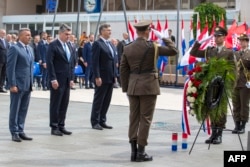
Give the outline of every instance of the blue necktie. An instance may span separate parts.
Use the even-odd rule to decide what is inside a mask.
[[[64,50],[66,54],[68,61],[70,60],[70,52],[67,46],[66,47],[66,43],[64,43]]]
[[[27,45],[25,45],[25,49],[28,55],[29,61],[31,57],[31,55],[27,47]]]
[[[4,46],[6,49],[6,44],[4,39],[1,39]]]
[[[106,41],[107,47],[108,45],[110,52],[111,50],[112,57],[114,57],[114,52],[109,41]]]

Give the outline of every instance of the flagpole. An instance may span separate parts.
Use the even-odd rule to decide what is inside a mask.
[[[77,43],[79,43],[79,37],[78,39],[79,35],[79,20],[80,10],[81,4],[81,0],[78,0],[78,7],[77,18],[76,31],[76,35]]]
[[[122,0],[122,4],[123,8],[124,16],[126,28],[127,33],[129,34],[128,25],[126,14],[126,9],[125,0]],[[128,35],[128,39],[130,42],[130,38]]]
[[[104,7],[106,0],[103,0],[103,3],[101,5],[101,9],[98,20],[95,33],[95,40],[97,38],[98,26],[99,28],[100,21]]]
[[[54,13],[53,21],[52,28],[52,36],[54,39],[54,32],[55,20],[57,12],[59,1],[60,0],[56,0],[56,5]]]
[[[177,0],[177,31],[176,46],[178,51],[179,49],[179,19],[180,15],[179,17],[180,13],[180,0]],[[178,80],[178,68],[177,70],[178,63],[179,51],[176,56],[176,75],[175,86],[177,86]]]

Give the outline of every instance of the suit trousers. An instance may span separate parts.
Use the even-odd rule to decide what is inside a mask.
[[[93,74],[92,70],[92,66],[90,65],[91,66],[87,65],[89,66],[85,67],[85,87],[92,87],[93,79],[92,80],[93,75],[92,72]]]
[[[50,126],[53,130],[54,129],[64,128],[65,124],[66,115],[69,102],[70,91],[70,87],[68,82],[61,84],[59,82],[59,86],[57,90],[53,89],[51,85],[50,94]]]
[[[6,80],[6,63],[0,63],[0,89],[3,89],[5,80]]]
[[[137,143],[142,146],[146,146],[148,144],[147,141],[149,133],[150,126],[152,121],[155,108],[156,101],[157,99],[157,95],[147,95],[135,96],[129,95],[128,98],[129,98],[130,110],[129,123],[129,127],[128,136],[130,141],[137,140]]]
[[[9,129],[11,133],[11,134],[23,132],[24,128],[25,121],[27,113],[30,100],[30,95],[31,91],[20,91],[17,93],[10,93],[10,104],[9,123]]]
[[[106,115],[111,101],[113,89],[113,83],[109,83],[107,84],[103,84],[100,86],[95,86],[95,90],[93,102],[92,106],[91,119],[91,125],[93,126],[97,124],[101,124],[105,123],[107,119],[106,120]]]
[[[235,88],[234,90],[234,94],[232,102],[233,102],[233,108],[234,120],[237,121],[244,121],[248,122],[249,118],[249,107],[250,93],[250,89],[246,88],[247,87],[243,87],[241,88]]]
[[[42,86],[44,89],[49,87],[48,84],[49,80],[48,82],[48,72],[47,68],[42,67]]]

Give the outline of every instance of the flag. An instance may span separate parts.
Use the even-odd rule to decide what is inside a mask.
[[[214,29],[215,31],[216,26],[216,22],[214,17],[213,24],[210,35],[214,35]],[[210,40],[210,46],[216,46],[215,39],[215,37],[213,36]]]
[[[185,56],[186,46],[185,40],[184,27],[184,22],[182,19],[181,26],[181,43],[182,51],[182,55]],[[187,66],[185,65],[186,66],[181,66],[181,61],[180,59],[177,69],[182,69],[182,74],[183,76],[186,75],[187,70]]]
[[[191,18],[190,25],[190,34],[189,43],[189,47],[190,49],[195,41],[193,33],[193,22]],[[188,70],[192,70],[194,67],[194,63],[190,63],[192,64],[189,64],[189,66]],[[188,49],[187,54],[190,54],[190,50],[189,51]]]
[[[189,65],[198,61],[204,61],[204,59],[202,58],[197,58],[191,55],[190,56],[190,52],[192,48],[192,46],[191,46],[184,55],[181,59],[180,64],[180,66],[184,66]],[[197,36],[197,40],[200,41],[208,37],[208,28],[207,26],[201,31],[203,32],[199,33],[199,36]],[[209,41],[207,41],[203,43],[199,49],[202,50],[203,50],[209,45]]]
[[[163,32],[164,37],[167,38],[169,37],[168,30],[168,21],[166,17],[165,24]]]
[[[159,75],[162,76],[164,72],[165,68],[166,64],[167,66],[168,61],[167,57],[159,55],[161,56],[158,57],[157,66],[157,67],[159,71]]]
[[[232,23],[232,24],[228,30],[228,33],[225,40],[225,46],[228,48],[233,48],[233,35],[235,32],[237,28],[237,24],[235,19]]]
[[[197,40],[200,35],[201,31],[200,26],[200,21],[198,16],[197,30],[196,33],[196,38]]]
[[[149,40],[156,41],[157,39],[157,38],[154,33],[155,32],[151,31],[149,36]],[[153,21],[150,25],[151,29],[155,29],[155,27],[153,23]]]
[[[192,134],[190,132],[190,128],[188,120],[187,102],[187,96],[186,92],[187,94],[188,83],[190,80],[191,79],[187,78],[184,84],[183,97],[183,101],[182,105],[183,109],[182,110],[182,129],[183,133],[187,133],[188,135]]]
[[[133,41],[135,40],[135,30],[133,26],[131,24],[129,20],[128,23],[128,27],[130,40]]]
[[[222,16],[220,23],[219,21],[219,26],[223,28],[225,28],[224,20],[223,13]]]

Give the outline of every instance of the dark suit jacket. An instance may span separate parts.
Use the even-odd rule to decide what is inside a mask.
[[[5,43],[6,47],[4,47],[4,45],[1,39],[0,40],[0,63],[3,64],[1,63],[6,63],[7,56],[7,52],[9,48],[9,44],[5,39]]]
[[[89,65],[91,66],[92,64],[92,47],[90,42],[89,42],[85,44],[83,50],[83,56],[84,62],[85,60],[88,64]]]
[[[124,40],[123,40],[119,42],[117,46],[117,50],[118,60],[119,65],[120,64],[122,53],[123,55],[123,49],[126,44]]]
[[[30,55],[27,55],[27,53],[25,49],[19,41],[16,45],[11,46],[8,52],[7,57],[7,70],[6,70],[8,81],[8,87],[17,86],[20,92],[21,91],[25,91],[32,90],[33,78],[33,63],[34,61],[33,56],[34,54],[32,49],[29,45],[28,48]]]
[[[42,63],[46,63],[46,58],[48,47],[48,43],[45,44],[43,40],[41,40],[38,42],[37,51],[38,49],[38,53],[42,61]]]
[[[33,49],[34,55],[34,60],[35,62],[39,62],[41,59],[41,58],[38,51],[38,44],[36,47],[36,45],[34,42],[30,44],[31,48]]]
[[[108,83],[114,83],[115,73],[115,58],[113,57],[111,52],[109,48],[101,38],[99,39],[93,43],[92,49],[93,59],[92,58],[94,78],[96,78],[100,77],[102,80],[102,82],[103,84]],[[115,49],[113,45],[111,44],[115,56]]]
[[[58,81],[59,85],[64,84],[67,82],[70,83],[71,80],[75,80],[73,79],[74,73],[74,54],[70,45],[67,43],[69,49],[71,53],[71,57],[69,61],[68,60],[66,54],[66,53],[63,48],[63,47],[58,39],[56,40],[55,40],[49,44],[48,49],[46,60],[47,66],[48,71],[49,81],[56,80]]]

